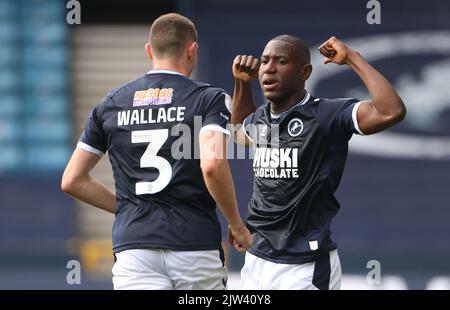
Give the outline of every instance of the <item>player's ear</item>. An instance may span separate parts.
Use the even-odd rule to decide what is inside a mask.
[[[311,64],[307,64],[303,66],[301,75],[301,79],[304,81],[308,80],[312,72],[312,68],[313,69]]]
[[[152,52],[150,44],[147,42],[145,45],[145,49],[148,56],[151,61],[153,61],[153,57],[154,57]]]
[[[189,43],[187,49],[187,55],[189,60],[191,60],[195,59],[197,50],[198,50],[198,43],[196,42],[191,42],[193,43]]]

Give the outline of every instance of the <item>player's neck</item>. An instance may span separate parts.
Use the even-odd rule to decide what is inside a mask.
[[[154,60],[153,63],[153,70],[165,70],[174,71],[180,73],[185,76],[189,77],[191,73],[191,70],[189,70],[188,66],[180,62],[180,63],[175,62],[171,60]]]
[[[272,100],[270,107],[271,107],[271,111],[272,113],[277,114],[281,113],[290,109],[301,101],[303,100],[303,99],[306,95],[306,90],[302,89],[302,90],[293,94],[284,100],[279,102],[273,102]]]

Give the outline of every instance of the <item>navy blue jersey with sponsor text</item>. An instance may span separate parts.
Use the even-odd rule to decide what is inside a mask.
[[[334,195],[342,175],[348,151],[348,141],[354,133],[360,133],[356,119],[357,99],[315,99],[306,93],[304,99],[290,110],[275,115],[270,112],[270,103],[260,107],[245,119],[244,124],[246,133],[256,148],[253,161],[254,183],[254,191],[249,206],[249,214],[247,225],[253,235],[253,245],[249,251],[255,255],[277,263],[298,264],[313,261],[318,256],[336,248],[336,244],[331,240],[330,223],[339,208],[339,204]]]
[[[117,199],[115,220],[113,228],[113,242],[114,252],[139,248],[152,248],[187,251],[221,249],[221,228],[215,212],[216,203],[208,192],[203,179],[199,161],[198,138],[199,132],[205,129],[214,130],[229,134],[227,126],[230,115],[229,109],[230,99],[223,91],[204,83],[194,81],[182,75],[169,71],[155,70],[109,93],[94,109],[77,146],[100,155],[107,152],[112,166]]]

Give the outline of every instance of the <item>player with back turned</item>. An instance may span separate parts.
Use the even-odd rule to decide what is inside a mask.
[[[113,228],[113,250],[117,259],[113,268],[114,289],[225,289],[227,276],[221,242],[221,225],[216,217],[216,203],[228,221],[235,248],[243,252],[251,243],[251,236],[239,216],[232,179],[225,155],[227,137],[230,133],[227,125],[230,115],[229,107],[231,99],[223,90],[212,87],[208,84],[194,81],[189,78],[197,62],[197,32],[193,23],[185,17],[177,14],[168,14],[160,17],[152,24],[149,41],[146,45],[147,54],[153,62],[153,71],[111,92],[94,108],[75,151],[66,168],[62,181],[62,190],[80,200],[116,215]],[[115,181],[116,194],[112,192],[88,174],[106,151],[109,156]]]

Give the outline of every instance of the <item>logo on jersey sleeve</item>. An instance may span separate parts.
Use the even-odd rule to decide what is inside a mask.
[[[290,136],[295,137],[299,136],[302,132],[304,127],[303,122],[298,118],[293,118],[288,124],[288,132]]]
[[[232,100],[230,96],[227,93],[223,92],[224,96],[224,104],[228,111],[229,112],[231,113],[231,108]],[[220,112],[219,115],[221,117],[227,121],[228,123],[230,119],[231,118],[227,114]]]
[[[224,93],[225,97],[225,105],[228,111],[231,113],[232,100],[230,96],[228,94]]]
[[[139,107],[151,105],[162,105],[171,104],[173,95],[173,88],[151,88],[149,89],[135,92],[133,102],[133,107]]]

